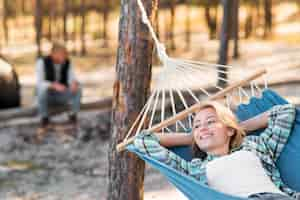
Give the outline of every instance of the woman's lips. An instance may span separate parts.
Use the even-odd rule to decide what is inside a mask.
[[[214,135],[211,133],[204,133],[206,134],[201,134],[200,137],[200,139],[206,139],[211,137],[212,136]]]

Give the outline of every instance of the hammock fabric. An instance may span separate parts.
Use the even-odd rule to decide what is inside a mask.
[[[236,197],[219,192],[205,185],[201,184],[192,178],[173,169],[163,163],[160,162],[145,155],[140,154],[134,150],[133,146],[130,145],[126,148],[130,151],[135,153],[153,167],[158,170],[187,197],[192,200],[200,199],[207,200],[241,200],[245,198]],[[296,117],[292,133],[282,153],[277,162],[283,181],[291,188],[297,191],[300,191],[300,175],[299,171],[300,161],[300,110],[297,110]],[[271,108],[272,106],[277,105],[288,104],[286,100],[270,89],[267,89],[263,91],[261,98],[252,97],[249,102],[249,104],[242,104],[238,106],[236,114],[240,121],[248,119]],[[178,147],[171,149],[186,160],[191,160],[191,149],[188,147]]]

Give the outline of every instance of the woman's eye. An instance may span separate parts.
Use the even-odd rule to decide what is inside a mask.
[[[216,123],[216,121],[215,120],[211,120],[206,123],[209,125]]]

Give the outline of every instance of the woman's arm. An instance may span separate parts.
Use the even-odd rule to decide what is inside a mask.
[[[159,144],[165,147],[183,146],[187,146],[192,144],[192,140],[193,138],[192,134],[182,133],[157,133],[156,135],[159,139]]]
[[[267,115],[267,127],[259,136],[255,136],[254,142],[258,144],[254,146],[259,154],[269,154],[275,162],[278,158],[288,140],[289,137],[292,132],[292,129],[295,118],[296,112],[295,106],[291,104],[286,104],[284,105],[280,105],[274,106],[269,112],[262,114],[263,117],[258,119],[256,123],[253,122],[256,127],[263,128],[265,124],[265,115]],[[245,127],[251,123],[245,122],[244,125]],[[251,126],[247,130],[253,130]],[[251,140],[251,137],[247,139]],[[258,121],[261,120],[261,122]]]
[[[292,129],[294,122],[296,114],[296,109],[294,105],[292,104],[284,104],[286,105],[282,105],[274,106],[270,111],[268,121],[268,126],[263,133],[260,134],[260,136],[266,145],[269,150],[269,151],[273,152],[273,157],[276,161],[288,140],[289,137],[292,131]]]
[[[200,181],[206,181],[205,170],[202,166],[202,161],[199,159],[194,159],[190,162],[183,159],[171,151],[170,151],[160,144],[160,137],[155,134],[143,131],[137,135],[133,143],[134,149],[137,152],[143,155],[146,155],[167,165],[174,169],[192,177]]]
[[[257,130],[262,128],[266,128],[268,125],[268,120],[270,111],[266,111],[266,112],[260,114],[254,117],[244,121],[240,123],[240,125],[246,133],[249,132]]]

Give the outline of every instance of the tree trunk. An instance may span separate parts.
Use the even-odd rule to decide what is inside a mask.
[[[48,18],[48,39],[51,43],[52,41],[52,26],[53,14],[53,10],[54,10],[52,1],[50,1],[50,4]]]
[[[124,138],[133,122],[142,108],[150,91],[151,67],[152,54],[153,46],[151,37],[147,28],[142,22],[140,10],[138,9],[136,0],[121,0],[121,11],[119,27],[119,43],[116,68],[117,74],[114,86],[113,108],[112,119],[112,127],[109,152],[109,175],[108,200],[139,200],[143,199],[144,163],[138,157],[131,153],[126,152],[120,153],[116,153],[116,145]],[[156,1],[148,1],[144,0],[143,3],[149,15],[153,15],[154,11],[153,6]]]
[[[185,36],[186,46],[186,50],[189,50],[190,49],[190,45],[191,29],[190,24],[191,26],[190,19],[190,7],[191,1],[189,0],[185,0],[185,3],[187,7],[186,8],[186,13],[185,28]]]
[[[246,39],[250,37],[252,35],[253,31],[253,4],[254,3],[250,2],[247,7],[247,13],[245,27],[245,37]]]
[[[5,44],[8,45],[9,39],[9,34],[8,19],[8,0],[3,0],[3,28],[4,34]]]
[[[255,17],[255,19],[253,23],[253,31],[255,35],[256,37],[258,33],[257,30],[259,28],[263,17],[260,10],[261,6],[260,4],[263,3],[259,0],[253,0],[253,13],[256,13],[252,15],[256,16]]]
[[[164,35],[163,33],[164,37],[164,40],[167,46],[167,47],[169,46],[168,43],[169,45],[170,35],[169,37],[170,33],[169,35],[170,31],[170,22],[168,16],[168,15],[166,12],[162,14],[164,15],[163,17],[164,19],[162,23],[164,23],[164,27],[163,25],[164,29],[163,31]],[[168,48],[167,49],[168,52]]]
[[[217,29],[217,5],[214,10],[215,10],[215,14],[213,17],[211,14],[211,7],[212,7],[210,2],[208,0],[205,4],[205,17],[206,21],[209,31],[209,38],[212,39],[216,39]]]
[[[81,0],[81,6],[80,10],[81,20],[81,29],[80,33],[81,45],[81,56],[87,55],[86,54],[86,44],[85,37],[86,31],[85,33],[86,27],[86,6],[85,2],[86,2],[85,0]]]
[[[107,32],[108,28],[108,24],[109,10],[109,1],[105,1],[105,3],[103,13],[103,30],[102,28],[103,32],[102,34],[103,38],[103,47],[106,48],[108,47],[108,36]]]
[[[264,38],[265,38],[269,37],[272,33],[272,0],[264,0]]]
[[[77,16],[75,11],[73,11],[73,28],[72,37],[73,43],[72,54],[75,55],[77,54]]]
[[[176,4],[175,0],[171,0],[170,3],[170,16],[171,14],[170,19],[170,48],[171,50],[175,50],[176,49],[175,42],[174,31],[175,33],[175,6]]]
[[[239,57],[239,0],[233,0],[233,8],[232,23],[233,21],[232,30],[234,43],[233,56],[234,59],[238,59]]]
[[[43,14],[42,7],[42,0],[36,0],[35,3],[35,23],[36,39],[37,51],[37,55],[38,57],[41,56],[41,45],[42,29],[42,12]]]
[[[230,23],[231,19],[232,1],[230,0],[222,0],[223,8],[223,17],[221,29],[220,38],[220,42],[219,57],[218,64],[225,65],[227,64],[228,60],[228,50],[230,34]],[[218,72],[218,86],[223,87],[227,85],[226,79],[227,81],[227,69],[228,68],[219,66],[218,70],[222,72]]]
[[[59,0],[55,0],[53,1],[54,5],[56,5],[54,9],[53,10],[53,26],[55,27],[54,30],[54,40],[58,40],[61,39],[60,36],[61,31],[61,27],[59,23],[59,6],[57,6],[60,2]]]
[[[25,0],[21,0],[21,9],[23,14],[26,15],[26,5]]]
[[[3,27],[0,31],[0,57],[1,59],[2,48],[3,44],[1,43],[3,42],[2,38],[4,38]],[[4,6],[3,2],[1,2],[0,7],[1,10],[0,11],[1,22],[3,22],[4,9],[3,5]]]
[[[69,7],[69,3],[68,1],[70,0],[65,0],[63,1],[64,5],[63,20],[63,37],[64,43],[67,43],[68,39],[68,32],[67,27],[68,17]]]
[[[49,41],[52,42],[53,36],[52,34],[53,30],[52,32],[52,27],[54,12],[54,5],[53,1],[50,1],[49,4],[48,19],[48,32],[47,36]]]
[[[24,4],[24,0],[20,0],[19,3],[18,9],[19,9],[18,13],[17,14],[19,13],[18,20],[21,27],[24,27],[24,23],[25,25],[24,21],[25,11],[24,13],[25,9]],[[25,41],[26,37],[26,32],[24,31],[22,31],[22,37]]]
[[[160,15],[158,14],[160,14],[158,6],[156,9],[157,10],[156,14],[155,25],[155,32],[159,40],[160,38],[160,25],[159,27],[160,23],[159,21]]]

